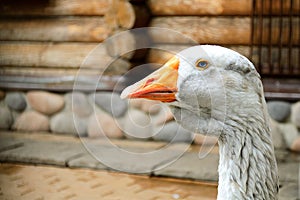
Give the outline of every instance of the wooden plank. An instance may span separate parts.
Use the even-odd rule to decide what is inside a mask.
[[[14,40],[37,41],[65,41],[88,42],[101,42],[111,35],[113,31],[106,23],[104,17],[60,17],[58,18],[49,18],[9,19],[5,19],[0,20],[0,40]]]
[[[158,16],[170,16],[174,15],[178,16],[182,15],[186,16],[187,15],[242,15],[246,16],[251,14],[252,8],[252,0],[190,0],[175,0],[149,0],[148,5],[153,15]],[[272,14],[275,15],[280,13],[280,0],[272,0]],[[293,0],[294,4],[292,6],[293,14],[300,13],[300,0]],[[283,1],[283,14],[288,15],[290,11],[290,1]],[[270,6],[270,1],[263,1],[264,5],[264,14],[268,14]],[[262,7],[261,1],[257,1],[257,8],[260,12]]]
[[[10,76],[6,76],[0,75],[0,88],[7,90],[26,90],[24,91],[33,90],[45,90],[49,91],[62,92],[73,91],[73,90],[86,92],[105,91],[115,91],[119,92],[124,89],[125,85],[122,79],[118,76],[109,76],[103,75],[100,80],[99,77],[94,75],[83,75],[75,77],[73,76],[64,76],[54,77],[50,76],[40,77],[30,77]]]
[[[89,69],[83,68],[79,70],[80,69],[74,68],[63,68],[53,67],[55,68],[47,67],[40,67],[12,66],[1,66],[0,69],[0,75],[10,77],[10,76],[27,77],[62,77],[67,76],[88,75],[95,75],[100,76],[103,72],[103,70],[99,69]]]
[[[88,0],[90,1],[82,0],[49,0],[45,1],[37,0],[28,0],[24,1],[16,0],[1,0],[0,5],[0,15],[17,16],[27,15],[34,16],[43,16],[48,15],[46,16],[67,15],[99,15],[101,16],[105,14],[110,6],[110,1],[106,0]]]
[[[112,73],[119,74],[126,72],[131,66],[129,62],[121,58],[115,59],[107,54],[105,46],[96,46],[99,44],[95,43],[86,44],[84,43],[45,43],[37,42],[33,43],[9,42],[1,42],[0,45],[0,66],[4,66],[6,67],[10,66],[27,67],[41,67],[64,68],[87,68],[96,69]]]
[[[75,68],[79,68],[82,62],[89,52],[93,50],[96,46],[96,44],[90,44],[68,43],[58,44],[48,43],[44,43],[36,42],[38,43],[6,42],[1,42],[0,48],[1,56],[0,61],[0,65],[5,66],[21,66],[44,67],[56,67]],[[109,57],[105,58],[109,60]]]
[[[277,79],[271,78],[263,78],[262,80],[264,87],[265,95],[266,99],[273,100],[282,100],[299,101],[300,97],[300,86],[299,88],[300,83],[300,79],[283,79],[275,78]]]
[[[194,17],[196,16],[190,17],[185,16],[183,17],[154,17],[150,25],[150,26],[170,29],[175,30],[191,38],[201,44],[211,44],[234,45],[249,45],[251,42],[251,21],[249,17]],[[280,36],[279,23],[279,18],[272,18],[272,36],[271,41],[273,44],[277,44],[279,40],[279,36],[282,40],[282,44],[288,44],[290,31],[288,18],[283,18],[283,28],[281,36]],[[184,43],[187,41],[181,41],[177,34],[159,34],[159,32],[155,32],[152,35],[154,41],[158,43]],[[300,31],[299,22],[300,18],[296,18],[293,21],[293,27],[292,44],[298,45],[300,37],[299,33]],[[263,25],[262,44],[269,44],[269,31],[268,20]],[[259,31],[254,31],[254,44],[259,44],[261,36]]]

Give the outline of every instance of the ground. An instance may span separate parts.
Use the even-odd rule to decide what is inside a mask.
[[[98,171],[86,169],[77,169],[59,168],[51,166],[36,166],[7,164],[2,164],[0,168],[1,199],[9,199],[13,200],[18,199],[38,200],[59,199],[71,200],[80,199],[93,199],[110,200],[125,199],[136,200],[181,199],[196,200],[200,199],[207,200],[212,200],[216,198],[216,184],[209,184],[192,181],[179,181],[172,179],[150,177],[146,176],[130,175],[121,173],[102,171]]]
[[[0,199],[33,199],[38,200],[47,199],[107,199],[111,200],[118,199],[152,199],[215,199],[217,192],[217,178],[218,148],[214,147],[205,158],[199,160],[199,146],[192,145],[174,162],[167,165],[168,157],[162,156],[149,161],[141,162],[133,162],[127,158],[118,158],[112,163],[116,166],[130,166],[131,173],[125,173],[100,163],[84,148],[83,141],[75,137],[41,133],[22,133],[0,132]],[[276,152],[278,163],[281,187],[279,195],[281,200],[296,200],[298,195],[299,166],[300,156],[283,150]],[[146,152],[160,149],[167,144],[163,143],[145,141],[111,140],[114,144],[124,149],[137,152]],[[109,149],[103,141],[85,139],[84,142],[87,147],[90,143],[96,144],[100,152]],[[171,144],[172,152],[181,152],[184,145],[180,144]],[[151,169],[140,174],[132,174],[132,172],[138,172],[147,168]],[[207,152],[210,148],[202,147],[202,152]]]

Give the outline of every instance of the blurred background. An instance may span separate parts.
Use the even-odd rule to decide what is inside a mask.
[[[269,110],[272,120],[274,136],[276,147],[300,150],[299,128],[300,124],[300,106],[297,102],[300,98],[300,17],[300,0],[270,0],[266,1],[256,0],[249,1],[245,0],[210,1],[204,0],[179,1],[139,0],[126,1],[122,0],[92,0],[88,2],[81,0],[28,0],[24,1],[14,0],[1,0],[0,24],[0,67],[1,107],[1,128],[8,130],[45,131],[60,133],[78,134],[70,117],[73,112],[80,122],[79,132],[81,136],[95,135],[95,119],[91,119],[94,105],[109,118],[126,118],[128,105],[120,100],[118,95],[110,92],[120,92],[125,86],[138,80],[165,62],[175,53],[191,45],[188,41],[169,34],[154,34],[143,32],[142,40],[129,32],[131,29],[145,27],[168,28],[183,34],[200,44],[215,44],[225,46],[237,51],[249,58],[255,65],[262,77]],[[144,123],[149,122],[149,115],[156,115],[161,108],[152,106],[156,103],[140,100],[129,105],[138,111],[138,115],[144,116]],[[133,51],[142,41],[156,48],[147,48]],[[120,129],[135,132],[129,134],[138,135],[137,127],[129,128],[123,123]],[[108,38],[128,29],[128,32],[109,43]],[[116,128],[118,133],[111,133],[117,137],[124,137],[122,131]],[[159,122],[171,120],[169,114],[166,119],[157,117]],[[93,49],[96,53],[85,59]],[[113,109],[109,104],[113,94]],[[96,48],[98,44],[103,44],[103,48]],[[30,124],[36,120],[43,122]],[[72,100],[72,96],[74,102],[72,110]]]
[[[175,0],[30,0],[0,0],[0,128],[4,135],[12,132],[31,133],[47,133],[53,133],[57,136],[78,136],[95,140],[104,136],[122,141],[164,142],[181,143],[200,145],[215,145],[216,138],[205,138],[180,128],[174,121],[170,111],[158,102],[143,100],[120,100],[119,93],[125,86],[138,80],[163,64],[177,52],[192,45],[187,41],[167,34],[154,34],[145,32],[139,39],[129,31],[136,28],[149,27],[168,28],[183,34],[199,44],[216,44],[230,48],[248,57],[255,65],[262,78],[269,111],[271,118],[272,138],[280,159],[285,162],[299,163],[300,141],[300,0]],[[0,156],[2,162],[25,162],[24,157]],[[147,48],[131,51],[141,43],[156,48]],[[124,31],[128,32],[110,43],[108,39]],[[294,171],[299,169],[295,163]],[[207,180],[216,181],[215,177]],[[88,54],[94,50],[95,54]]]

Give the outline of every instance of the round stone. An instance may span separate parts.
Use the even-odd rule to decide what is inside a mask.
[[[287,120],[289,118],[291,111],[291,107],[290,103],[281,101],[271,101],[267,103],[268,111],[271,117],[275,120],[279,122],[283,122]]]
[[[284,140],[283,134],[280,128],[279,127],[279,123],[276,121],[272,119],[270,119],[271,136],[272,138],[273,144],[275,149],[286,149],[287,147],[286,143],[285,142],[285,138]]]
[[[194,143],[200,145],[206,146],[217,145],[218,143],[218,138],[216,137],[203,135],[201,134],[195,134],[194,137]]]
[[[169,108],[168,106],[163,106],[158,115],[154,119],[155,126],[156,125],[162,125],[168,122],[173,121],[175,120],[173,114]],[[163,105],[162,103],[161,105]]]
[[[282,187],[279,189],[278,198],[280,200],[299,200],[299,183],[298,185],[297,181],[293,182],[292,181],[288,182],[289,181],[282,183]],[[288,171],[283,171],[283,173],[285,173],[291,176],[295,176],[294,173],[295,174],[299,174],[298,173],[298,169],[295,167],[295,171],[294,170]]]
[[[299,129],[300,127],[300,101],[296,103],[292,106],[291,120],[293,124],[295,124]]]
[[[7,105],[4,104],[4,102],[1,102],[0,105],[0,129],[10,129],[10,128],[13,123],[13,118],[12,114],[10,110],[7,106]]]
[[[11,110],[12,118],[13,118],[13,122],[16,121],[16,120],[20,115],[22,112],[14,111],[16,110]]]
[[[98,92],[94,94],[92,94],[90,95],[91,101],[95,103],[102,109],[108,113],[112,116],[116,118],[122,117],[126,112],[127,110],[127,100],[124,100],[120,98],[120,94],[108,92]]]
[[[294,141],[298,136],[298,131],[296,126],[292,123],[286,123],[284,124],[279,124],[279,128],[282,134],[287,146],[290,147],[291,147],[291,146]]]
[[[137,109],[141,109],[142,104],[143,100],[144,99],[130,99],[128,100],[130,107],[132,107]]]
[[[78,136],[86,136],[87,130],[87,120],[85,119],[80,118],[72,113],[73,112],[61,112],[52,117],[50,123],[50,127],[51,131],[57,133],[68,134]]]
[[[300,152],[300,136],[297,136],[299,137],[295,139],[292,144],[290,148],[292,151]]]
[[[66,109],[75,113],[80,117],[85,117],[89,116],[92,112],[92,108],[85,94],[84,94],[80,92],[72,92],[74,93],[70,93],[66,94],[65,98],[66,100]]]
[[[193,140],[193,134],[187,130],[183,128],[174,121],[170,121],[172,122],[165,123],[164,125],[155,128],[155,134],[153,137],[153,139],[158,141],[175,142],[182,142],[191,143]]]
[[[160,111],[161,107],[161,105],[160,107],[161,103],[157,101],[143,99],[141,106],[141,110],[142,110],[147,113],[152,114],[156,114]]]
[[[123,136],[123,134],[116,120],[106,113],[104,112],[102,113],[101,113],[93,115],[89,118],[88,127],[88,136],[94,138],[98,137],[102,137],[106,136],[109,138],[122,138]]]
[[[17,111],[22,111],[26,108],[27,104],[23,93],[19,92],[9,92],[6,94],[5,101],[5,102],[9,107],[10,108]]]
[[[64,101],[63,97],[57,94],[52,93],[43,91],[31,91],[27,93],[27,99],[31,107],[35,110],[39,112],[47,115],[51,115],[56,113],[61,110],[64,106]]]
[[[157,114],[160,110],[162,106],[161,106],[162,104],[158,101],[149,100],[145,99],[132,99],[128,101],[131,107],[142,110],[143,111],[150,114]]]
[[[123,125],[122,129],[125,134],[126,137],[132,139],[141,139],[146,140],[151,138],[152,136],[152,125],[150,116],[139,110],[131,108],[132,109],[129,109],[126,115],[123,120]]]
[[[49,121],[48,117],[42,114],[32,110],[33,111],[26,111],[20,114],[18,118],[16,120],[13,126],[13,128],[14,130],[25,131],[33,132],[38,131],[48,131],[49,129]]]

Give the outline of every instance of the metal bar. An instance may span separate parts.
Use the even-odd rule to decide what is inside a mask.
[[[263,37],[263,16],[264,4],[264,0],[262,0],[260,1],[261,5],[261,9],[259,13],[259,33],[258,52],[259,60],[258,62],[259,72],[262,73],[262,53]]]
[[[268,50],[268,60],[269,74],[272,74],[273,73],[272,56],[272,0],[269,0],[269,14],[268,12],[269,16],[269,30],[268,45],[269,45]]]
[[[251,39],[250,44],[251,42],[250,47],[250,58],[253,62],[253,54],[254,38],[254,34],[256,29],[255,25],[255,21],[256,7],[256,0],[253,0],[252,3],[251,18],[251,36],[250,41]]]
[[[279,26],[279,44],[278,61],[279,73],[282,74],[283,70],[283,68],[281,64],[282,56],[282,42],[283,26],[283,6],[284,0],[280,0],[280,9]]]
[[[292,59],[292,54],[293,42],[292,38],[293,34],[293,16],[292,18],[293,10],[293,0],[290,0],[289,17],[289,30],[288,47],[288,71],[291,75],[293,72]]]
[[[300,57],[298,57],[298,68],[298,72],[300,76]],[[298,17],[298,28],[300,28],[300,20]],[[300,45],[300,35],[298,38],[298,47]],[[300,2],[298,2],[298,6],[299,6],[298,10],[300,10]],[[300,49],[298,48],[298,55],[300,55]],[[299,11],[297,16],[300,17],[300,14]],[[296,66],[297,68],[296,64],[297,65],[296,63],[295,68]]]

